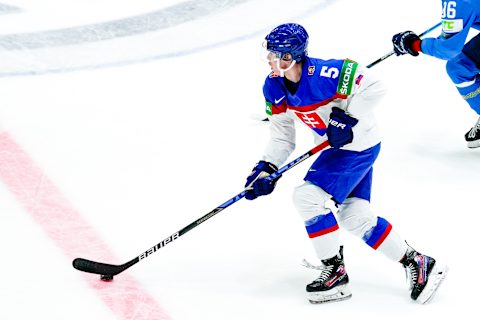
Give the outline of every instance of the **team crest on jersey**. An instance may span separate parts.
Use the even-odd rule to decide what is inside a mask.
[[[308,75],[310,75],[310,76],[314,74],[315,68],[315,66],[309,66],[308,69]]]
[[[324,135],[326,132],[326,125],[321,118],[315,111],[309,112],[303,112],[293,111],[298,118],[309,127],[313,130],[320,135]]]

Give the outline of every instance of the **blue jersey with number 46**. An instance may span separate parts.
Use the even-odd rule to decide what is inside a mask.
[[[421,43],[421,49],[423,53],[445,60],[449,60],[457,55],[462,51],[470,29],[480,30],[480,0],[442,0],[442,34],[437,38],[425,38]]]

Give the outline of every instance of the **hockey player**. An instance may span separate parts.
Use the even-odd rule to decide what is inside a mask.
[[[265,81],[263,90],[266,101],[266,112],[269,118],[271,137],[261,161],[256,164],[246,183],[246,198],[250,200],[272,193],[276,183],[263,178],[276,171],[295,148],[295,132],[294,121],[298,120],[311,129],[318,145],[327,138],[331,147],[321,153],[306,174],[305,182],[294,190],[293,201],[305,224],[307,233],[322,264],[322,271],[318,278],[306,286],[308,298],[313,304],[350,298],[349,279],[344,265],[343,250],[339,242],[339,225],[362,239],[365,243],[394,261],[399,262],[408,271],[411,284],[411,298],[422,303],[429,301],[446,274],[446,269],[442,267],[431,257],[421,254],[409,246],[395,231],[387,220],[373,215],[369,205],[372,179],[372,166],[380,150],[380,142],[378,130],[371,110],[384,94],[382,84],[367,73],[367,69],[352,60],[324,60],[312,58],[307,55],[308,34],[300,24],[288,23],[274,28],[265,38],[268,61],[272,71]],[[325,203],[332,199],[339,207],[336,217]]]
[[[420,52],[440,59],[447,60],[446,69],[448,74],[462,97],[479,116],[480,114],[480,34],[478,34],[465,44],[470,28],[480,30],[480,0],[454,0],[450,1],[442,0],[442,34],[436,38],[426,38],[422,40],[413,31],[407,31],[396,34],[392,39],[394,50],[397,55],[409,54],[413,56],[418,56]],[[468,147],[473,148],[480,147],[480,117],[476,123],[465,135]]]

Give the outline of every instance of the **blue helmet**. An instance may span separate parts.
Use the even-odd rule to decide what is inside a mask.
[[[267,50],[284,54],[288,53],[292,55],[292,57],[297,63],[302,61],[307,55],[308,38],[309,38],[307,31],[301,25],[294,23],[288,23],[277,26],[265,37]]]

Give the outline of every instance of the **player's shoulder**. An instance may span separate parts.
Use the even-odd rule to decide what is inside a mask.
[[[315,79],[311,81],[319,82],[319,85],[323,87],[330,85],[334,87],[340,83],[338,82],[351,82],[356,73],[359,68],[359,64],[355,61],[351,59],[329,59],[327,60],[311,58],[306,61],[308,63],[305,67],[308,76],[315,76],[313,77],[307,77]]]
[[[281,77],[272,71],[271,71],[265,79],[264,86],[264,92],[265,90],[270,91],[275,91],[282,90],[282,87],[280,83],[281,79]]]
[[[343,59],[325,59],[308,57],[304,62],[307,67],[308,67],[310,72],[319,72],[323,69],[328,68],[340,68],[343,63]]]
[[[263,93],[267,101],[274,102],[275,98],[284,95],[284,89],[281,84],[281,77],[272,71],[266,78],[263,87]]]
[[[314,76],[306,78],[313,84],[311,87],[322,92],[330,93],[339,98],[347,98],[353,91],[356,85],[359,85],[364,76],[363,72],[364,70],[362,66],[352,59],[345,58],[343,59],[330,59],[326,60],[318,59],[309,59],[306,66],[308,76]]]
[[[357,69],[358,63],[351,59],[346,58],[344,59],[327,59],[327,60],[316,58],[308,58],[306,61],[306,65],[307,71],[309,75],[313,75],[317,73],[321,76],[334,79],[338,77],[342,71],[346,71],[346,69]]]

